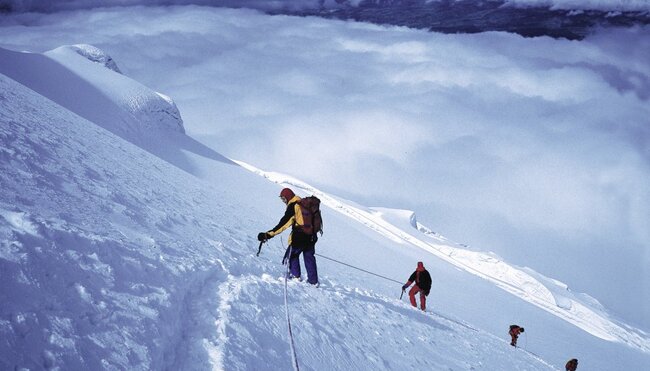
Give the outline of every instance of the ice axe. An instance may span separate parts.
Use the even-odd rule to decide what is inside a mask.
[[[260,253],[262,248],[263,243],[267,241],[266,240],[262,240],[259,245],[257,254],[255,255],[258,256],[259,256]]]

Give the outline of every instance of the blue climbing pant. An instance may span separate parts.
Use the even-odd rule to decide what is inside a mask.
[[[310,246],[308,247],[292,247],[291,254],[289,258],[289,268],[291,276],[296,277],[301,277],[301,269],[299,259],[300,254],[303,254],[303,259],[308,277],[308,282],[314,285],[318,283],[318,279],[317,266],[315,256],[315,246]]]

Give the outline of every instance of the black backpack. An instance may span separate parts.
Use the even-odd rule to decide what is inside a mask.
[[[317,197],[313,196],[309,196],[301,199],[298,203],[300,206],[304,223],[301,227],[303,233],[310,235],[314,235],[318,233],[323,234],[323,223],[321,214],[320,209],[320,201]]]

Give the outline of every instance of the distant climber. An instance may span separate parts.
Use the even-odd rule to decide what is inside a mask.
[[[402,291],[405,291],[412,283],[416,283],[409,292],[409,296],[412,306],[417,307],[415,296],[418,293],[420,293],[420,307],[423,312],[426,308],[426,298],[430,291],[432,282],[431,277],[429,273],[425,268],[422,262],[418,262],[416,270],[412,274],[409,278],[406,284],[402,286]]]
[[[515,348],[517,345],[517,340],[519,335],[524,332],[524,328],[517,325],[511,325],[510,328],[509,333],[511,337],[511,341],[510,345],[514,346]]]
[[[578,360],[574,358],[567,362],[565,367],[566,371],[576,371],[577,369],[578,364]]]
[[[318,286],[319,283],[315,255],[315,245],[318,239],[316,232],[312,227],[311,233],[304,233],[306,224],[312,226],[302,217],[309,214],[306,210],[302,210],[300,203],[301,198],[294,194],[292,190],[288,188],[283,188],[280,194],[280,199],[287,205],[285,213],[276,226],[272,229],[266,232],[260,232],[258,235],[258,241],[265,241],[281,233],[290,227],[293,228],[288,240],[288,247],[283,260],[283,264],[288,260],[290,273],[289,278],[301,279],[301,269],[299,259],[300,254],[303,253],[303,259],[310,284]]]

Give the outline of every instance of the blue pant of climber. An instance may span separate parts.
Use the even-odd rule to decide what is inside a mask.
[[[289,268],[291,276],[298,278],[301,278],[301,269],[299,259],[300,254],[303,254],[303,258],[308,277],[308,282],[313,285],[318,284],[318,279],[317,266],[315,256],[315,247],[314,245],[306,247],[292,247],[291,251],[291,255],[289,258]]]

